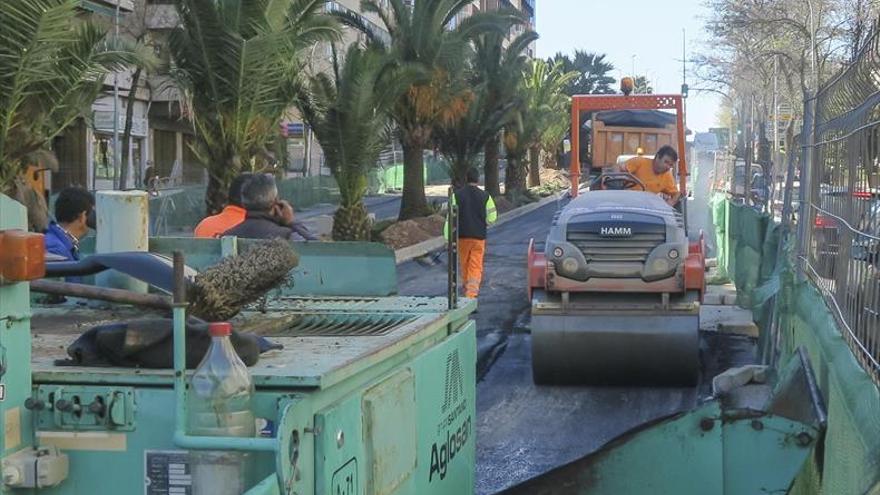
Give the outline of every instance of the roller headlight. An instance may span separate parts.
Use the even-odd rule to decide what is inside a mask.
[[[654,260],[651,264],[652,271],[656,273],[665,273],[669,270],[670,266],[668,261],[661,258],[659,258]]]
[[[560,258],[563,256],[564,252],[562,248],[560,247],[555,247],[553,251],[553,253],[554,257],[559,258]]]
[[[679,252],[677,249],[671,249],[668,253],[668,257],[671,259],[678,259],[680,253]]]
[[[568,257],[563,260],[562,264],[562,268],[564,272],[569,273],[575,273],[578,269],[578,263],[576,259],[571,257]]]

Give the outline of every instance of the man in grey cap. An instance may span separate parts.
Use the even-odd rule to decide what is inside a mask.
[[[302,224],[295,221],[293,209],[290,203],[278,197],[278,190],[273,176],[264,174],[258,174],[251,177],[243,186],[241,196],[241,202],[247,213],[243,222],[224,232],[223,236],[235,236],[244,238],[263,239],[279,238],[294,240],[319,240]]]

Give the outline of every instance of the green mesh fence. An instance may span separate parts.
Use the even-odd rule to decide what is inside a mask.
[[[404,177],[403,164],[398,163],[396,164],[386,165],[373,170],[369,177],[370,191],[371,194],[384,194],[389,192],[402,190]],[[444,160],[438,160],[426,156],[424,170],[424,180],[427,185],[445,184],[449,182],[449,168],[447,164]]]
[[[795,495],[833,495],[874,493],[880,483],[880,391],[856,359],[821,294],[811,282],[797,280],[790,262],[790,245],[781,250],[786,256],[779,258],[780,227],[767,216],[751,208],[733,204],[717,196],[712,203],[718,241],[719,271],[733,280],[738,290],[738,304],[752,310],[761,332],[760,344],[766,347],[774,310],[777,317],[777,330],[780,334],[779,362],[786,362],[798,347],[804,347],[809,353],[828,411],[828,422],[825,437],[808,461],[788,493]]]
[[[727,270],[728,264],[729,246],[727,233],[728,229],[728,202],[724,194],[715,193],[710,200],[710,205],[715,235],[717,267],[716,274],[710,283],[722,284],[730,281],[730,275]]]

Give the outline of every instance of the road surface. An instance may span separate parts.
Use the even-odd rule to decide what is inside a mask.
[[[477,451],[476,494],[494,493],[594,451],[613,438],[640,424],[693,407],[706,390],[706,381],[700,388],[576,387],[536,386],[532,383],[528,326],[528,305],[525,287],[525,259],[529,238],[544,240],[558,204],[551,203],[530,213],[490,230],[478,313],[473,316],[477,323],[478,345],[484,348],[497,342],[501,356],[478,372],[476,433]],[[443,295],[446,287],[446,265],[444,255],[434,264],[416,260],[402,264],[398,272],[401,293],[411,295]],[[704,356],[724,355],[703,360],[725,368],[734,361],[748,361],[754,350],[751,341],[719,341],[713,337],[703,338]],[[703,372],[712,377],[717,370],[707,370]]]

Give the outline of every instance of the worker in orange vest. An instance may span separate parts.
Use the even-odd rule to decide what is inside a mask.
[[[491,196],[478,186],[479,180],[479,172],[471,167],[466,174],[467,184],[454,190],[452,200],[453,204],[458,206],[458,246],[460,270],[464,285],[465,297],[477,299],[483,275],[483,262],[488,224],[494,223],[497,218],[496,206]],[[449,232],[449,220],[444,230],[444,235],[448,240]]]
[[[221,237],[223,233],[244,222],[246,215],[246,210],[241,204],[243,187],[253,174],[249,173],[242,173],[233,179],[230,185],[228,193],[228,203],[220,213],[205,218],[194,228],[194,237],[199,238],[217,238]]]

